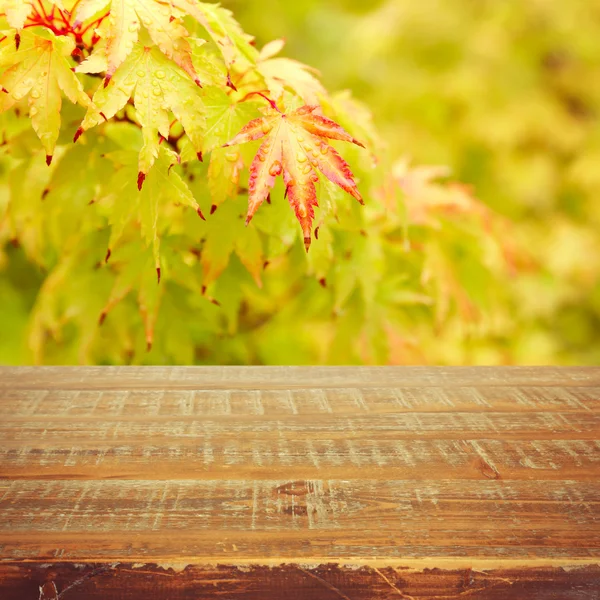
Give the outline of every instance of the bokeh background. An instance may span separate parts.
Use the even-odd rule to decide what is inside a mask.
[[[100,331],[96,318],[110,289],[108,277],[89,269],[86,276],[67,277],[51,302],[43,296],[45,278],[57,264],[52,254],[39,263],[26,250],[0,235],[0,364],[97,362],[114,363],[280,363],[596,364],[600,363],[600,37],[600,2],[589,0],[223,0],[259,47],[277,38],[285,38],[284,55],[316,68],[335,102],[365,114],[338,91],[347,90],[368,109],[406,194],[401,200],[383,193],[383,205],[394,206],[385,218],[372,197],[364,211],[373,229],[364,237],[358,224],[346,237],[335,229],[329,237],[355,255],[347,264],[338,255],[321,255],[315,242],[307,259],[300,241],[278,262],[265,271],[263,288],[259,291],[239,260],[233,258],[214,290],[227,302],[221,309],[182,289],[168,288],[157,325],[157,344],[148,355],[135,299],[126,299]],[[12,170],[9,156],[0,161],[0,216],[10,194],[17,199],[28,197],[27,178]],[[437,187],[430,178],[447,172],[438,166],[448,167],[456,187]],[[397,206],[409,207],[411,222],[407,241]],[[358,151],[344,149],[352,165],[366,172]],[[276,239],[279,232],[266,216],[255,220]],[[342,283],[318,280],[321,263]],[[282,227],[297,231],[290,215]],[[402,177],[406,163],[418,169]],[[48,212],[48,217],[60,224],[61,214]],[[104,255],[107,240],[101,239],[98,252]],[[49,346],[38,357],[31,348]],[[53,338],[55,323],[63,330]]]
[[[233,10],[247,31],[255,35],[259,46],[276,37],[286,38],[286,54],[318,68],[328,89],[352,89],[353,95],[367,104],[393,155],[408,155],[418,164],[447,164],[457,179],[472,185],[478,198],[512,223],[503,234],[529,253],[538,267],[505,282],[513,294],[521,325],[512,332],[510,360],[519,362],[598,363],[600,353],[600,3],[587,0],[390,0],[366,2],[355,0],[305,0],[293,2],[228,0],[225,4]]]

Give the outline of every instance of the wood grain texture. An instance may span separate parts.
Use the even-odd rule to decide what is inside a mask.
[[[291,598],[472,598],[493,599],[532,598],[600,598],[600,368],[240,368],[91,368],[0,368],[0,598],[49,600],[85,598],[204,598],[220,596],[252,599]]]

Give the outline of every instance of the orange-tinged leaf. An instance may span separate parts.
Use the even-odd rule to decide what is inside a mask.
[[[314,113],[320,106],[304,106],[296,111],[294,121],[311,133],[317,136],[340,140],[350,142],[358,145],[364,148],[363,144],[355,139],[338,124],[332,120]]]
[[[328,144],[324,138],[343,140],[363,146],[335,122],[316,114],[317,106],[304,106],[289,113],[282,113],[274,109],[264,117],[250,121],[225,147],[265,138],[258,150],[250,168],[247,224],[259,207],[269,195],[277,176],[283,175],[288,200],[302,228],[305,247],[308,252],[311,241],[311,233],[317,199],[315,183],[319,181],[318,170],[328,179],[353,196],[362,204],[362,199],[349,166],[333,147]]]

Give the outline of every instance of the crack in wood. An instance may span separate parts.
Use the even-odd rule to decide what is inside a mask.
[[[406,594],[401,590],[392,582],[377,568],[371,569],[379,576],[393,589],[403,598],[406,600],[417,600],[413,596]]]
[[[337,594],[338,596],[344,600],[353,600],[345,594],[332,584],[318,575],[299,566],[297,566],[297,569],[302,572],[314,579],[318,581],[321,585]]]

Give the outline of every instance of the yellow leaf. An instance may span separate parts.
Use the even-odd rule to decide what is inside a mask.
[[[109,24],[106,37],[107,69],[106,76],[109,81],[117,69],[127,58],[133,50],[138,38],[140,27],[144,25],[153,41],[167,57],[175,62],[183,69],[199,84],[199,80],[191,61],[191,49],[187,39],[188,33],[175,10],[166,3],[159,0],[82,0],[76,11],[76,23],[82,23],[110,5]]]
[[[166,139],[169,135],[169,109],[181,124],[197,152],[201,152],[205,126],[204,107],[196,85],[186,74],[156,48],[151,48],[136,44],[126,61],[121,65],[110,82],[106,87],[100,87],[93,97],[94,105],[88,112],[76,135],[76,139],[85,131],[111,118],[133,98],[137,118],[142,127],[144,144],[139,157],[140,186],[158,154],[159,134]]]
[[[9,109],[17,102],[27,97],[29,105],[29,113],[33,127],[41,141],[46,152],[48,165],[51,160],[59,133],[61,121],[60,115],[62,102],[61,91],[74,103],[91,106],[90,100],[76,76],[72,71],[66,58],[73,49],[72,41],[65,38],[57,38],[49,31],[42,34],[33,34],[26,30],[20,34],[21,42],[18,51],[11,45],[9,53],[6,46],[0,54],[0,68],[5,69],[0,78],[0,85],[6,92],[0,94],[0,113]]]

